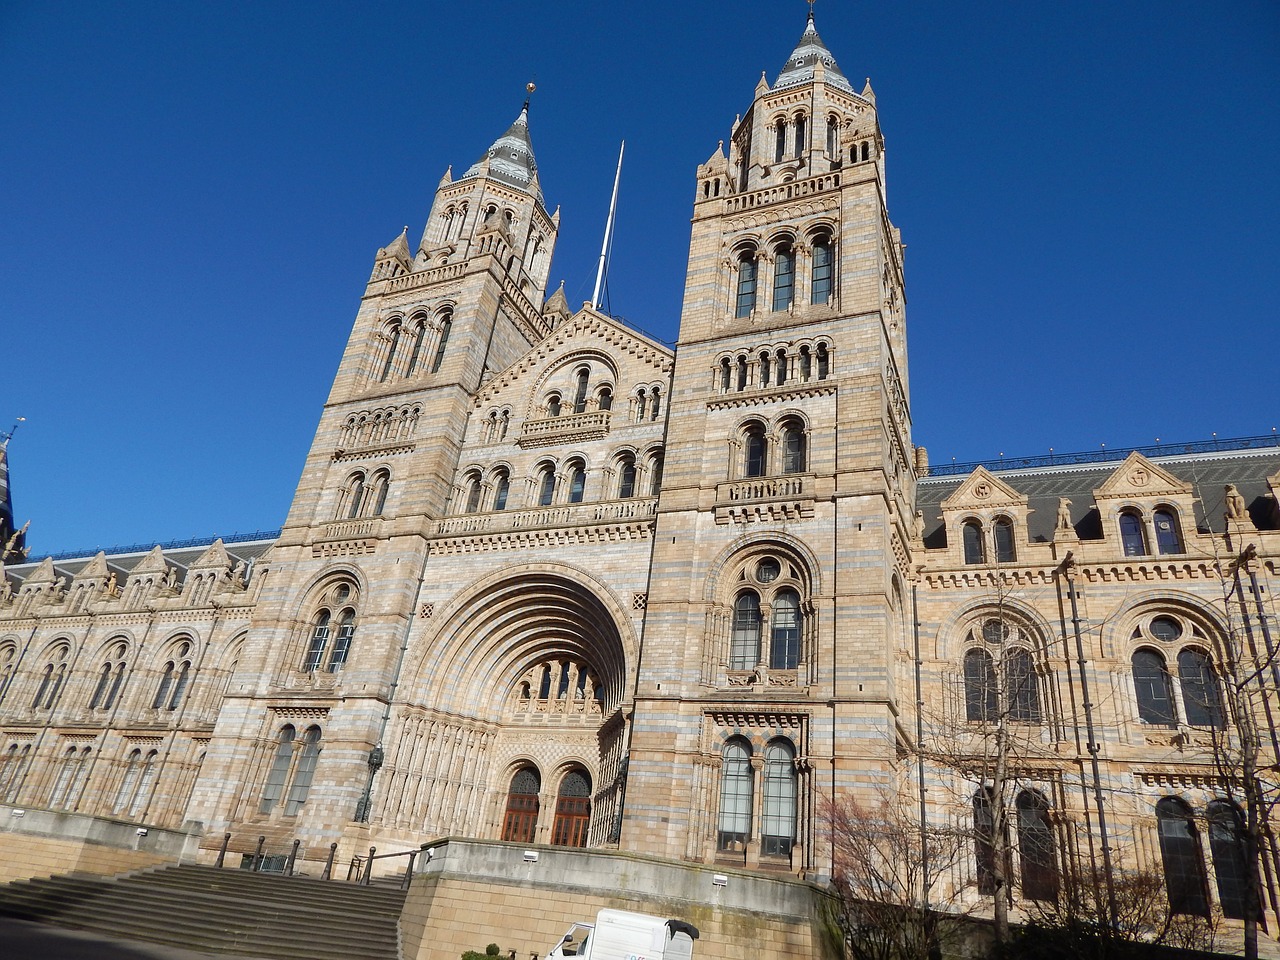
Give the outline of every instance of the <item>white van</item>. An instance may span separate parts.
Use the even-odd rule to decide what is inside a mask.
[[[547,956],[545,960],[564,960],[571,957],[580,960],[691,960],[693,942],[699,935],[697,928],[681,920],[604,908],[598,913],[594,924],[576,922]]]

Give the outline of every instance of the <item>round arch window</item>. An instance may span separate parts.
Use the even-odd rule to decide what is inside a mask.
[[[772,582],[778,578],[781,572],[781,567],[779,561],[771,557],[763,559],[759,562],[756,568],[756,576],[758,581],[762,583],[768,583]]]

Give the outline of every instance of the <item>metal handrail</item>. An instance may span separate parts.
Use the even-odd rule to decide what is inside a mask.
[[[373,865],[374,860],[391,859],[408,856],[409,860],[401,884],[401,889],[406,890],[410,887],[417,856],[422,853],[424,848],[419,848],[391,853],[377,854],[377,846],[371,846],[366,857],[362,858],[357,855],[352,857],[352,861],[348,871],[348,880],[351,881],[353,870],[357,877],[357,882],[363,885],[370,885]]]

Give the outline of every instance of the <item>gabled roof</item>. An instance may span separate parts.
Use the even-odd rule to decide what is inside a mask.
[[[773,86],[774,90],[809,82],[814,79],[816,64],[822,63],[825,73],[824,79],[827,84],[850,93],[855,93],[849,81],[840,70],[833,56],[817,33],[811,9],[805,31]]]
[[[543,202],[528,127],[528,102],[506,132],[493,143],[485,154],[459,178],[459,182],[476,177],[486,176],[533,196],[539,203]]]

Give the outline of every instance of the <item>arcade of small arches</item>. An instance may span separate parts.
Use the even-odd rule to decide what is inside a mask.
[[[384,515],[390,490],[391,476],[389,468],[380,468],[370,472],[363,470],[354,471],[346,479],[340,491],[334,515],[336,519],[355,519],[363,517],[378,517]]]
[[[831,376],[832,348],[826,340],[771,345],[752,350],[741,350],[720,357],[714,366],[715,388],[721,394],[774,387],[796,386],[826,380]]]
[[[375,343],[370,370],[370,382],[385,383],[393,379],[406,379],[426,373],[432,374],[439,371],[448,345],[453,319],[453,305],[445,305],[432,311],[415,313],[407,319],[398,315],[387,319],[375,334]]]
[[[306,622],[306,645],[299,669],[305,673],[337,673],[343,669],[351,654],[357,621],[357,613],[361,599],[358,584],[348,577],[340,576],[331,579],[318,590],[310,604],[310,614]]]
[[[590,838],[593,788],[589,772],[583,766],[573,765],[558,772],[558,783],[554,784],[555,804],[548,824],[542,793],[543,778],[538,766],[531,761],[526,761],[516,768],[510,778],[502,821],[501,840],[532,844],[543,837],[553,846],[586,847]]]
[[[735,435],[730,442],[729,461],[731,468],[730,479],[747,478],[803,473],[808,469],[808,425],[799,413],[784,413],[771,421],[754,416],[740,424]]]
[[[790,233],[774,238],[767,247],[754,240],[741,241],[734,247],[733,261],[736,265],[736,280],[731,304],[732,314],[736,319],[752,317],[758,311],[760,288],[771,292],[768,309],[775,313],[789,311],[795,306],[797,288],[803,291],[808,286],[808,302],[812,305],[827,305],[832,302],[836,288],[836,265],[835,242],[828,226],[813,230],[803,242]]]
[[[486,511],[501,512],[513,507],[542,507],[586,502],[593,475],[584,455],[572,455],[559,462],[553,458],[543,458],[535,464],[532,475],[523,480],[522,504],[512,502],[512,469],[504,464],[485,470],[479,467],[465,468],[454,494],[455,514],[471,514]],[[603,494],[596,500],[629,499],[642,496],[657,496],[662,481],[663,455],[661,447],[655,447],[641,453],[629,448],[614,453],[601,470],[598,485]]]
[[[401,407],[391,407],[354,414],[348,417],[343,426],[338,445],[340,449],[356,448],[383,443],[406,441],[414,437],[422,406],[415,404]]]

